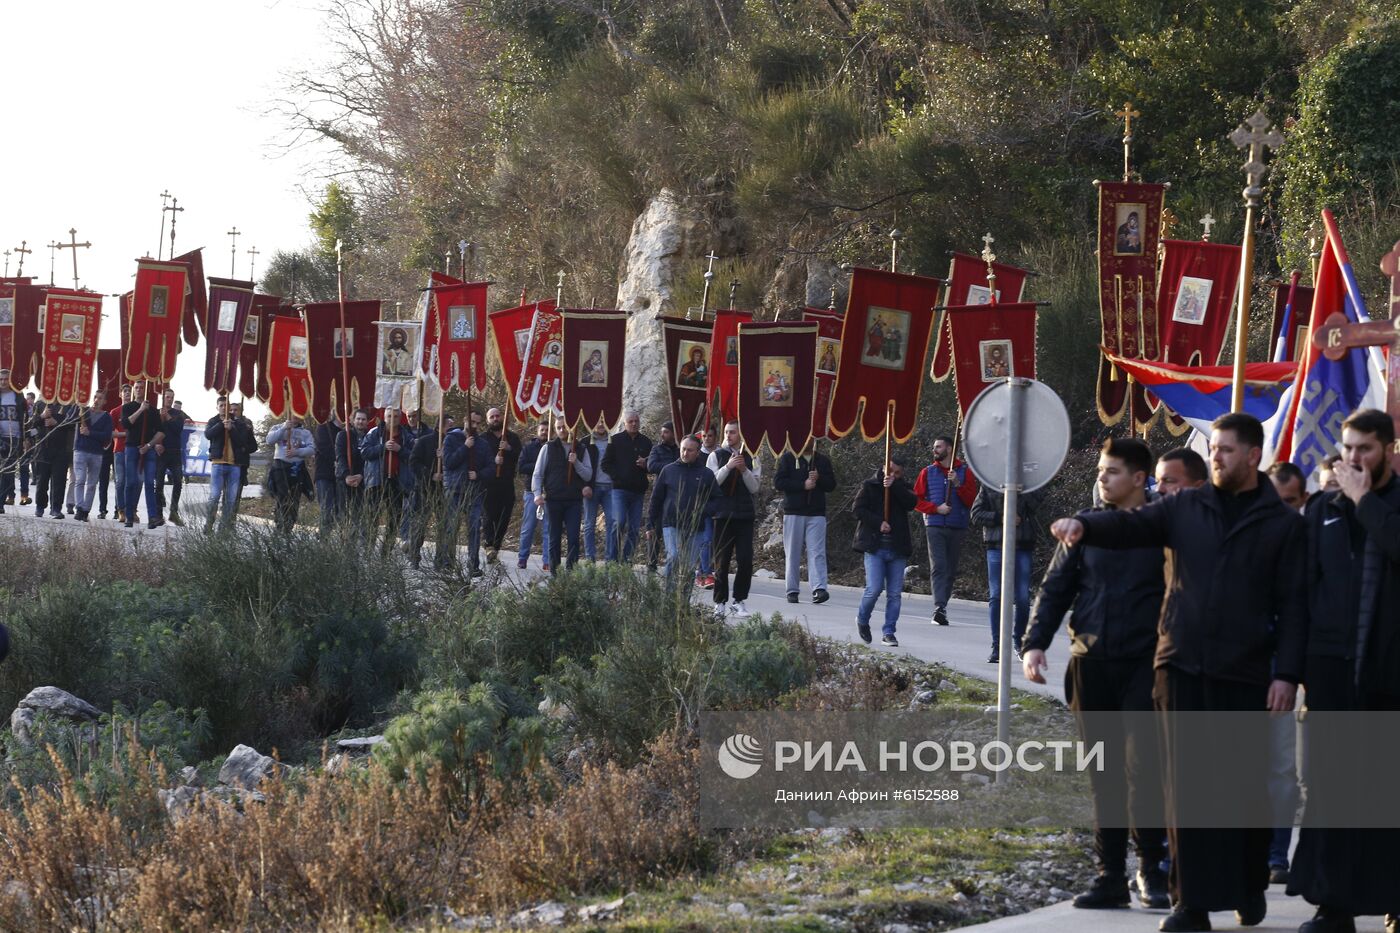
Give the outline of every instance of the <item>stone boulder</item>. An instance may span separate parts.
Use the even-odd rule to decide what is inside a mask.
[[[36,687],[18,703],[19,708],[42,711],[76,721],[95,721],[100,718],[100,711],[85,701],[59,688],[52,686]]]
[[[264,778],[273,775],[280,767],[276,761],[248,746],[239,744],[228,756],[219,772],[219,783],[249,791],[256,791]]]

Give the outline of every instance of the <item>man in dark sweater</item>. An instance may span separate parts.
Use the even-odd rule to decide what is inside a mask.
[[[517,434],[504,428],[504,414],[500,408],[490,408],[486,414],[486,433],[481,437],[493,462],[489,477],[483,481],[484,496],[482,524],[487,563],[496,563],[511,519],[515,498],[515,478],[523,444]]]
[[[812,601],[816,604],[824,603],[829,597],[827,586],[826,533],[826,496],[836,488],[836,478],[830,458],[815,451],[815,442],[810,440],[800,453],[784,452],[778,461],[774,475],[774,488],[783,494],[783,537],[785,556],[785,576],[787,600],[790,604],[799,602],[800,571],[804,550],[807,558],[808,581],[812,592]]]
[[[329,419],[318,426],[315,433],[316,456],[313,476],[319,510],[319,529],[323,535],[329,532],[340,519],[344,504],[342,484],[337,483],[335,473],[337,444],[343,444],[343,424],[336,412],[332,410]]]
[[[709,509],[714,528],[713,549],[715,567],[717,571],[712,600],[716,605],[726,606],[729,596],[729,570],[731,559],[737,556],[732,603],[727,606],[728,614],[747,617],[746,599],[752,579],[755,505],[754,498],[760,483],[760,464],[743,449],[738,422],[729,422],[725,428],[725,443],[710,454],[707,465],[714,474],[718,488],[710,500]]]
[[[1002,546],[1002,521],[1004,509],[1004,494],[984,486],[978,491],[971,510],[971,524],[981,526],[986,555],[989,596],[989,616],[992,644],[987,663],[998,663],[1000,658],[1000,626]],[[1044,496],[1043,490],[1017,496],[1016,535],[1013,644],[1018,652],[1028,623],[1030,611],[1031,565],[1039,527],[1037,509]]]
[[[244,419],[233,417],[231,404],[225,396],[217,401],[217,415],[206,424],[205,435],[209,445],[210,477],[209,499],[206,512],[205,533],[212,533],[217,519],[219,530],[225,533],[233,528],[241,497],[239,456],[249,454],[258,447],[251,424]]]
[[[24,455],[30,413],[25,397],[11,386],[11,371],[7,368],[0,368],[0,515],[4,510],[4,506],[15,502],[15,482],[19,465]]]
[[[564,540],[567,536],[567,566],[571,569],[578,563],[582,515],[583,491],[593,478],[593,460],[585,444],[572,439],[572,429],[561,420],[556,426],[556,438],[543,447],[537,458],[532,480],[536,502],[545,501],[549,525],[549,552],[548,561],[550,572],[558,574]]]
[[[857,631],[862,640],[868,644],[872,639],[870,622],[876,602],[883,590],[886,598],[882,644],[897,648],[896,628],[901,609],[904,575],[912,548],[908,516],[916,507],[917,497],[903,477],[905,466],[899,459],[893,459],[887,474],[881,469],[863,483],[853,509],[858,522],[853,549],[864,554],[866,585],[857,614]]]
[[[1152,712],[1153,658],[1164,588],[1164,554],[1160,546],[1114,551],[1082,544],[1072,547],[1058,546],[1034,606],[1034,623],[1024,639],[1023,672],[1033,683],[1045,683],[1046,654],[1064,617],[1070,612],[1071,655],[1065,670],[1065,693],[1071,709],[1077,713]],[[1166,877],[1159,867],[1166,850],[1166,832],[1161,826],[1162,795],[1156,733],[1128,736],[1117,716],[1078,716],[1084,743],[1103,742],[1107,759],[1104,769],[1090,771],[1095,810],[1094,844],[1099,874],[1090,889],[1074,898],[1075,908],[1126,908],[1130,901],[1126,864],[1129,823],[1140,864],[1136,878],[1139,900],[1149,908],[1169,908]],[[1098,464],[1098,484],[1105,509],[1131,510],[1146,503],[1146,480],[1152,473],[1152,455],[1146,444],[1134,438],[1111,438],[1103,445]]]
[[[647,460],[647,473],[655,479],[663,468],[679,459],[680,451],[676,443],[673,423],[668,421],[662,424],[660,430],[660,441],[653,446]],[[661,534],[651,534],[647,537],[648,569],[652,574],[656,571],[660,555],[664,546]]]
[[[185,443],[185,427],[190,420],[176,400],[174,390],[167,388],[163,393],[160,413],[164,438],[161,451],[157,461],[157,495],[160,510],[164,515],[167,503],[165,490],[168,479],[171,486],[168,517],[172,524],[179,526],[184,524],[179,512],[184,477]]]
[[[525,569],[533,544],[536,525],[541,529],[543,570],[549,571],[549,525],[539,515],[543,505],[536,504],[532,478],[539,453],[548,442],[548,425],[543,421],[536,425],[534,439],[525,444],[521,452],[517,470],[518,475],[524,477],[524,489],[522,495],[522,519],[520,525],[520,542],[517,565],[517,569]]]
[[[31,427],[38,433],[34,448],[34,477],[36,504],[36,517],[42,517],[46,506],[54,519],[64,519],[63,509],[68,473],[72,461],[75,430],[78,415],[76,407],[52,403],[41,406],[31,421]]]
[[[700,445],[697,439],[687,436],[679,445],[679,459],[660,468],[652,493],[648,519],[648,537],[655,537],[659,528],[667,553],[666,576],[671,586],[690,584],[699,555],[700,533],[704,522],[707,502],[717,491],[714,475],[699,459]]]
[[[343,515],[348,522],[357,523],[362,519],[365,489],[364,462],[360,448],[363,443],[369,422],[369,410],[360,407],[353,414],[348,434],[344,432],[339,433],[333,448],[335,478],[343,501]]]
[[[113,424],[110,415],[101,407],[105,399],[106,392],[100,389],[93,393],[91,406],[79,414],[73,452],[75,504],[75,518],[80,521],[87,522],[98,486],[105,450],[112,440]]]
[[[616,538],[615,546],[609,549],[623,564],[629,564],[641,530],[644,499],[649,483],[647,463],[653,446],[651,439],[640,433],[640,414],[635,410],[628,410],[624,416],[624,430],[613,435],[603,455],[600,469],[613,480],[608,511],[613,521],[613,533]]]

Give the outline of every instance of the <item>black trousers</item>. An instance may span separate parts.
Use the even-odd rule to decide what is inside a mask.
[[[488,551],[500,551],[511,520],[516,497],[516,491],[513,479],[495,479],[485,483],[483,526],[485,545]]]
[[[1103,770],[1090,770],[1095,816],[1095,853],[1101,875],[1125,875],[1129,825],[1134,846],[1143,868],[1158,865],[1166,851],[1158,733],[1152,716],[1153,658],[1149,655],[1142,658],[1108,660],[1071,656],[1066,668],[1065,691],[1072,711],[1092,715],[1076,717],[1085,744],[1104,743],[1105,761]],[[1113,716],[1118,712],[1138,714],[1126,717]]]
[[[1172,857],[1169,881],[1173,901],[1188,909],[1209,911],[1236,910],[1267,890],[1269,878],[1268,852],[1273,830],[1268,827],[1268,732],[1260,728],[1256,753],[1238,746],[1238,734],[1232,732],[1231,769],[1211,768],[1209,750],[1214,731],[1197,718],[1163,716],[1162,741],[1168,835]],[[1267,686],[1189,674],[1168,666],[1156,670],[1153,697],[1155,709],[1165,713],[1213,711],[1261,711],[1266,709]],[[1254,828],[1179,828],[1179,816],[1185,801],[1206,799],[1219,793],[1222,785],[1228,783],[1233,800],[1255,800],[1263,811]]]
[[[157,499],[160,510],[164,514],[167,502],[165,494],[165,488],[168,477],[172,488],[169,503],[171,514],[178,514],[183,482],[183,459],[174,460],[162,459],[157,466]]]
[[[108,487],[113,469],[114,453],[110,445],[104,452],[98,478],[98,507],[100,513],[106,513],[108,504]]]
[[[0,509],[7,500],[15,495],[15,482],[19,461],[22,456],[22,441],[18,438],[0,438]]]
[[[36,513],[42,513],[47,507],[57,514],[62,514],[64,503],[68,473],[71,461],[67,459],[57,459],[53,462],[35,460],[34,466],[34,478]]]
[[[561,555],[565,538],[567,538],[567,567],[571,569],[576,566],[579,558],[582,514],[582,503],[581,499],[561,500],[546,497],[546,511],[549,524],[549,563],[551,572],[557,574],[561,568]]]
[[[377,526],[381,518],[385,519],[384,537],[381,546],[381,554],[387,555],[399,532],[404,510],[404,495],[399,485],[397,477],[387,477],[384,482],[367,493],[374,501],[370,509],[373,519],[372,527]]]
[[[744,601],[748,596],[753,573],[754,539],[754,519],[716,518],[714,522],[713,565],[717,572],[712,598],[717,605],[729,601],[729,573],[731,560],[738,559],[733,585],[733,600]]]

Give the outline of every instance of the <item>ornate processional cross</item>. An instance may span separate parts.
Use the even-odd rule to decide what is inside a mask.
[[[1134,119],[1143,115],[1134,109],[1131,102],[1125,102],[1121,111],[1115,111],[1113,114],[1124,121],[1124,134],[1122,140],[1124,148],[1124,164],[1123,179],[1125,183],[1131,181],[1131,146],[1133,139],[1131,124]]]
[[[24,263],[26,255],[33,253],[32,249],[27,248],[27,240],[22,240],[20,247],[16,247],[13,251],[18,255],[18,266],[16,276],[22,276]]]
[[[73,274],[74,288],[79,289],[79,280],[77,260],[77,248],[90,248],[92,244],[89,242],[78,243],[76,240],[76,228],[70,229],[70,243],[65,244],[60,242],[55,245],[57,249],[67,248],[72,250],[73,262]]]
[[[1198,220],[1203,228],[1202,240],[1206,242],[1210,241],[1213,226],[1218,222],[1209,212]]]

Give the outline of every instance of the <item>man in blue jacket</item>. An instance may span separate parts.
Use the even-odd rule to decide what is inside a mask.
[[[970,522],[970,511],[978,492],[977,482],[965,463],[952,457],[953,440],[947,436],[940,436],[935,441],[932,449],[934,462],[921,471],[913,487],[918,500],[916,507],[924,519],[935,608],[932,623],[947,626],[949,622],[946,610],[957,573],[962,541]]]
[[[111,416],[101,408],[106,392],[98,388],[93,394],[91,406],[79,414],[77,432],[74,438],[73,465],[75,505],[75,518],[80,521],[87,522],[97,488],[106,446],[111,443],[114,428]]]

